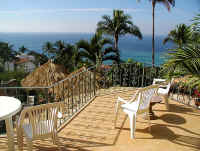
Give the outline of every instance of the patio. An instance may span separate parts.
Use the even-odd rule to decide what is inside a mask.
[[[147,121],[142,118],[142,116],[138,116],[135,135],[136,139],[130,139],[129,119],[121,111],[117,124],[117,128],[113,129],[114,113],[114,107],[117,96],[128,99],[132,96],[136,89],[130,88],[126,89],[120,88],[115,88],[114,90],[109,89],[97,97],[69,123],[59,132],[59,138],[62,145],[62,150],[77,151],[130,151],[134,150],[141,151],[161,151],[159,150],[167,151],[171,150],[182,151],[196,151],[200,150],[200,130],[199,126],[200,120],[200,111],[198,111],[185,105],[178,103],[174,101],[170,101],[170,111],[167,111],[164,104],[156,104],[153,108],[158,119],[151,121],[152,127],[152,131],[148,133],[148,126]],[[52,144],[51,140],[46,140],[42,141],[38,141],[34,142],[34,150],[54,151],[58,148]],[[0,138],[0,150],[7,150],[7,138]],[[25,144],[24,150],[27,149]]]

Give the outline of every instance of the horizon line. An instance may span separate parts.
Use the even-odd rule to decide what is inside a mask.
[[[22,31],[18,32],[17,31],[13,32],[12,31],[10,32],[11,31],[4,32],[0,31],[0,33],[14,33],[19,34],[17,33],[22,34],[29,34],[27,33],[36,34],[46,34],[50,33],[54,34],[52,33],[63,34],[95,34],[95,32],[63,32],[57,31],[59,32],[50,31],[48,32],[44,31],[40,32],[42,31],[32,31],[28,32],[30,31],[26,32],[27,31],[21,32]],[[155,36],[163,36],[167,34],[165,34],[155,34]],[[146,36],[152,36],[152,34],[147,34],[149,33],[145,34],[142,35]],[[126,34],[129,35],[131,34]]]

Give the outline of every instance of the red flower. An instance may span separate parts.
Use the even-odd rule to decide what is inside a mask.
[[[200,97],[200,92],[198,90],[194,90],[194,93],[195,95]]]

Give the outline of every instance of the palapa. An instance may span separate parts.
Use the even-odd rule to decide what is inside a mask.
[[[85,87],[89,81],[89,74],[92,75],[91,72],[87,71],[86,67],[83,67],[69,74],[67,74],[67,73],[63,66],[57,65],[53,63],[49,60],[48,62],[41,66],[31,73],[24,79],[20,82],[23,87],[49,87],[48,90],[48,95],[54,96],[53,97],[53,101],[64,100],[72,96],[73,95],[74,96],[78,94],[78,93],[82,93],[83,94],[86,89]],[[43,91],[45,89],[39,89],[36,91]],[[58,83],[60,82],[59,81],[63,80],[63,82]]]
[[[24,87],[47,87],[52,85],[61,80],[65,79],[67,76],[67,74],[66,70],[63,66],[55,64],[50,61],[48,61],[48,62],[42,65],[35,70],[27,76],[21,81],[21,85]]]

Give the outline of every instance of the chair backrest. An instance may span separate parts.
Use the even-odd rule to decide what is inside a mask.
[[[153,79],[153,84],[152,82],[153,85],[165,82],[167,80],[165,79]]]
[[[174,78],[172,78],[170,82],[169,80],[169,84],[168,82],[166,89],[166,92],[169,93],[170,88],[174,80]]]
[[[162,85],[166,85],[165,92],[167,92],[168,93],[170,89],[171,85],[173,82],[174,78],[172,78],[171,81],[170,80],[167,84],[166,81],[168,80],[164,79],[154,79],[153,81],[153,85],[157,84],[162,83]]]
[[[21,114],[20,117],[19,121],[18,126],[21,127],[24,125],[29,125],[30,127],[31,125],[33,138],[35,137],[39,137],[45,134],[52,133],[53,131],[57,131],[57,115],[59,111],[63,112],[64,103],[58,102],[54,103],[52,103],[35,106],[24,109]]]
[[[159,85],[152,85],[144,88],[140,91],[141,95],[139,103],[138,110],[137,112],[144,112],[148,110],[149,109],[149,105],[152,97],[156,92],[157,94],[158,86]]]

